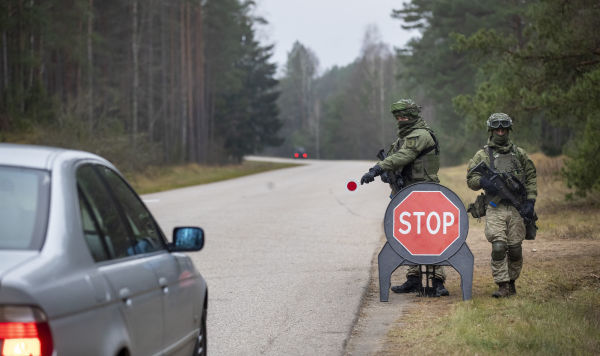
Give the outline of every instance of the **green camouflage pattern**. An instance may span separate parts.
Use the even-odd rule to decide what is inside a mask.
[[[401,99],[391,104],[391,106],[390,111],[393,113],[397,111],[401,111],[409,109],[419,109],[420,111],[420,107],[411,99]]]
[[[400,113],[403,116],[413,118],[418,118],[421,110],[421,107],[416,104],[412,99],[402,99],[396,102],[391,105],[390,110],[392,114],[396,114]]]
[[[497,207],[489,206],[487,208],[486,216],[485,235],[487,240],[491,243],[498,241],[504,242],[509,246],[521,245],[525,235],[525,225],[522,218],[516,208],[509,204],[500,203]],[[509,282],[511,280],[516,280],[519,276],[522,268],[523,260],[521,255],[519,259],[511,259],[507,252],[503,260],[497,261],[491,259],[491,266],[493,278],[495,283]]]
[[[445,282],[446,276],[443,266],[435,266],[435,272],[433,266],[434,265],[426,265],[426,268],[427,272],[433,272],[433,277],[439,279]],[[407,277],[412,276],[420,277],[421,276],[419,267],[418,265],[408,266],[406,275]],[[430,285],[431,287],[431,282]]]
[[[510,122],[510,126],[508,127],[512,127],[512,120],[509,115],[508,115],[504,113],[492,113],[486,122],[488,129],[489,130],[493,130],[492,125],[493,122],[500,121],[508,121]]]
[[[432,130],[422,119],[418,119],[415,124],[408,128],[403,128],[398,132],[399,138],[389,148],[386,159],[377,163],[381,167],[385,170],[396,172],[399,174],[405,166],[413,163],[412,175],[412,179],[405,182],[406,185],[418,182],[432,182],[439,183],[439,179],[437,175],[439,168],[439,157],[433,150],[417,160],[416,157],[424,150],[435,145],[435,141],[431,135]],[[443,266],[436,266],[433,277],[445,281],[446,276]],[[420,276],[419,266],[409,266],[407,272],[406,276]],[[427,266],[428,271],[433,272],[433,266]],[[394,195],[398,192],[393,189],[391,194]]]
[[[514,144],[509,140],[506,145],[498,146],[490,139],[487,146],[477,151],[473,158],[469,161],[466,179],[468,187],[475,191],[481,189],[480,181],[481,175],[470,170],[483,160],[490,167],[490,158],[485,148],[491,148],[496,169],[500,172],[509,172],[515,175],[525,187],[528,199],[537,199],[536,168],[526,151]],[[507,244],[508,250],[520,247],[525,237],[526,230],[523,219],[515,207],[500,201],[497,207],[487,206],[485,219],[486,223],[485,230],[486,239],[491,243],[498,242],[503,242]],[[516,257],[507,252],[501,260],[490,259],[493,278],[496,283],[514,281],[519,277],[523,263],[521,255]],[[491,200],[495,197],[487,197]]]
[[[514,154],[517,162],[517,165],[510,172],[520,179],[527,191],[527,199],[537,199],[537,184],[536,180],[537,176],[536,169],[532,161],[529,157],[525,150],[509,142],[507,153]],[[483,161],[490,167],[490,162],[489,157],[485,149],[480,149],[469,162],[468,166],[467,181],[467,185],[473,190],[478,190],[482,188],[479,183],[480,177],[480,173],[470,172],[471,169],[476,166],[479,162]],[[498,150],[492,147],[493,151],[498,154]]]
[[[413,164],[411,173],[412,179],[405,181],[405,185],[421,182],[434,182],[439,183],[439,179],[437,175],[439,168],[439,157],[433,150],[417,160],[417,156],[424,150],[435,145],[435,141],[431,135],[431,130],[421,118],[411,128],[399,133],[405,135],[398,138],[389,148],[386,159],[377,163],[384,170],[396,172],[397,176],[404,167]]]

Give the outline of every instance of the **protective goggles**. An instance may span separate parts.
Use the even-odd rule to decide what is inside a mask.
[[[418,115],[418,110],[410,109],[405,109],[403,110],[398,110],[393,112],[392,115],[395,117],[412,117]]]
[[[510,120],[495,120],[491,122],[490,121],[489,126],[494,129],[501,127],[503,128],[507,128],[511,127],[512,123]]]

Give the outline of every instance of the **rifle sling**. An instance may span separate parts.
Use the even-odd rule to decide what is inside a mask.
[[[492,151],[492,149],[488,146],[486,146],[486,151],[490,160],[490,167],[492,171],[495,171],[494,158]]]
[[[492,172],[495,172],[496,170],[494,162],[495,159],[493,153],[492,154],[492,150],[488,145],[487,147],[486,145],[485,150],[487,153],[490,160],[490,170],[491,168]],[[517,207],[515,204],[508,199],[502,199],[514,206]]]
[[[439,155],[439,146],[438,141],[434,133],[428,130],[428,131],[433,139],[434,141],[434,145],[427,148],[420,152],[418,156],[415,159],[415,160],[420,158],[432,151],[435,150],[435,154],[438,155]]]
[[[432,146],[424,150],[419,154],[417,158],[419,158],[425,155],[435,149],[435,156],[439,155],[439,146],[438,141],[433,131],[428,131],[430,134],[434,141],[434,146]],[[423,170],[424,169],[425,174],[429,179],[429,180],[433,181],[433,180],[427,171],[427,170],[424,164]]]

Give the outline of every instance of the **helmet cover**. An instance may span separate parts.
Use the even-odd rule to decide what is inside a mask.
[[[395,115],[398,114],[410,117],[418,117],[421,110],[421,107],[416,104],[412,99],[402,99],[397,101],[392,104],[390,109],[391,113]]]
[[[487,119],[486,123],[487,123],[488,130],[493,130],[502,127],[502,128],[511,129],[512,125],[512,120],[509,115],[508,115],[504,113],[494,113]]]

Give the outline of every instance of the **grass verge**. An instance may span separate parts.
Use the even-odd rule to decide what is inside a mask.
[[[523,354],[528,355],[597,355],[600,348],[600,297],[598,293],[600,286],[600,269],[596,261],[600,254],[577,261],[581,268],[563,268],[573,264],[572,260],[564,258],[531,266],[523,271],[517,296],[499,300],[490,298],[489,294],[495,288],[489,283],[474,283],[474,294],[478,295],[468,302],[457,302],[443,308],[439,300],[419,300],[405,319],[410,319],[410,324],[392,329],[389,334],[385,354],[407,354],[436,355],[440,354],[477,355]]]
[[[205,166],[196,164],[192,164],[173,166],[152,166],[145,169],[141,172],[129,173],[125,173],[127,179],[136,191],[140,194],[144,194],[208,183],[235,178],[267,171],[298,166],[300,164],[288,163],[281,163],[250,161],[245,161],[238,165],[212,166]]]
[[[415,298],[408,315],[404,315],[389,332],[381,355],[415,354],[490,355],[510,354],[533,355],[600,355],[600,251],[600,199],[596,196],[589,196],[585,199],[565,200],[568,191],[560,181],[559,174],[563,159],[532,155],[537,167],[539,196],[536,206],[540,220],[537,240],[524,243],[524,264],[521,276],[517,281],[518,295],[507,299],[494,299],[489,296],[497,288],[493,282],[489,265],[489,245],[483,236],[483,224],[472,222],[468,242],[475,255],[473,299],[464,303],[460,298],[460,289],[453,288],[450,298]],[[443,169],[440,175],[443,183],[455,191],[466,202],[472,201],[476,194],[465,189],[466,166]],[[449,282],[451,286],[458,283],[456,272]]]

